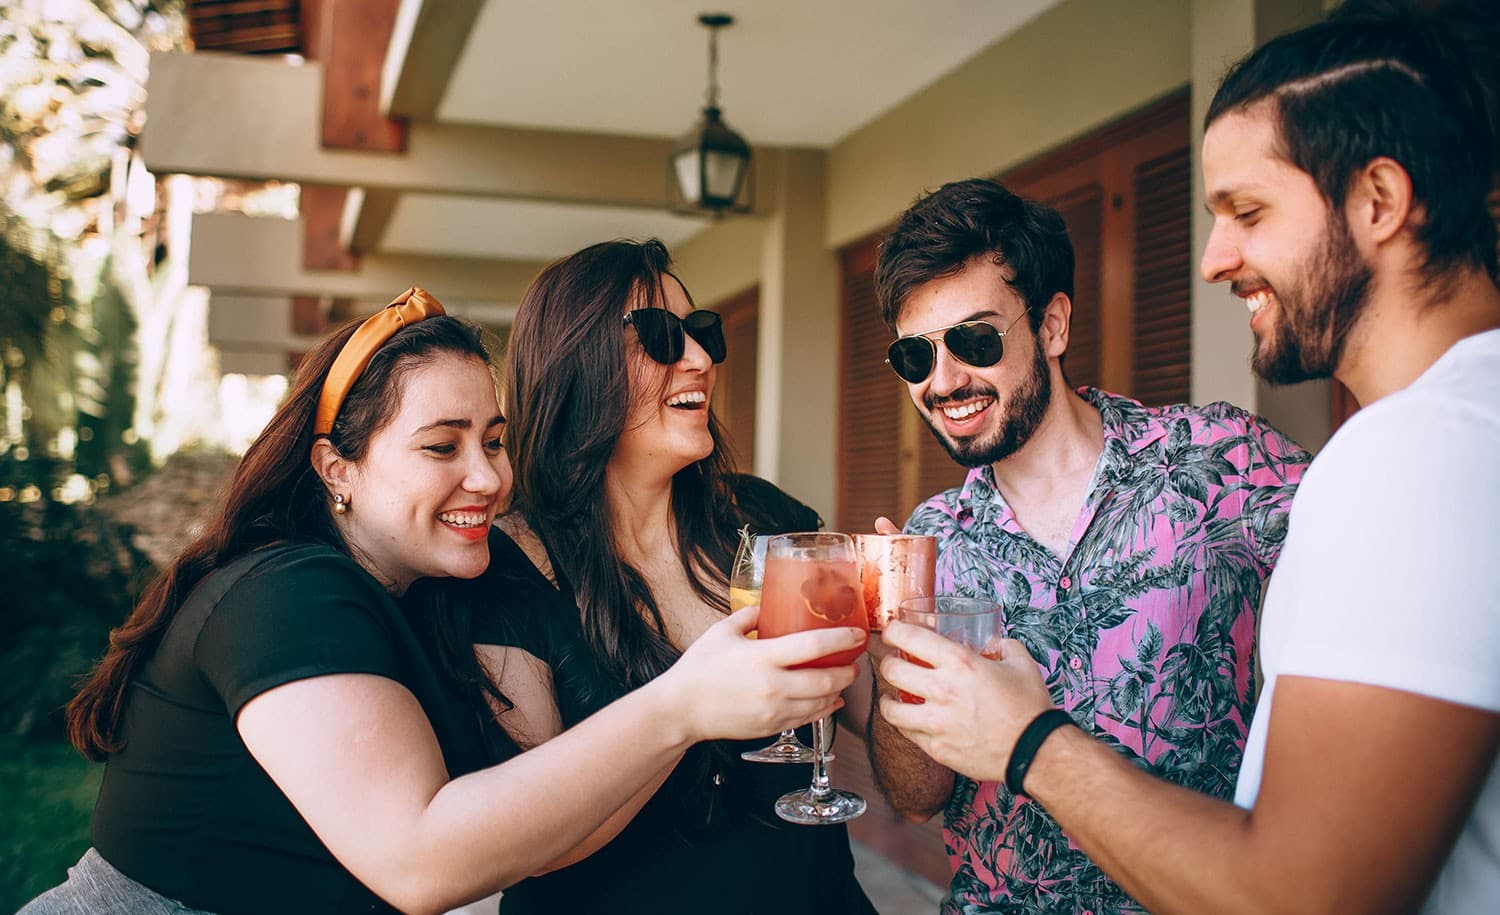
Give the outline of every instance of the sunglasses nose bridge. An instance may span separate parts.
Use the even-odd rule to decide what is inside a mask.
[[[714,363],[713,359],[706,346],[699,340],[699,334],[692,332],[687,332],[683,334],[682,354],[677,363],[687,363],[688,367],[693,368],[705,369]]]
[[[926,380],[930,389],[939,394],[945,393],[963,386],[968,382],[969,363],[955,354],[948,345],[945,332],[941,340],[929,340],[933,353],[933,363]]]

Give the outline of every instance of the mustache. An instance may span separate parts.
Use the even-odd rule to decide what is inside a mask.
[[[1275,288],[1262,277],[1256,276],[1232,281],[1230,287],[1232,294],[1242,297],[1263,289],[1270,291],[1275,295]]]
[[[924,397],[924,406],[929,410],[939,409],[943,405],[971,400],[984,397],[999,400],[998,392],[993,387],[970,384],[955,390],[944,396],[939,397],[930,393]]]

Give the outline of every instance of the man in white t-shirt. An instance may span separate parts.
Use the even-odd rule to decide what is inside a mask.
[[[1042,804],[1084,852],[1144,906],[1155,912],[1500,912],[1500,585],[1500,316],[1495,225],[1484,204],[1495,166],[1495,139],[1481,90],[1441,20],[1342,15],[1259,48],[1229,72],[1208,111],[1203,151],[1206,200],[1215,222],[1201,265],[1206,280],[1229,283],[1250,308],[1255,371],[1276,383],[1335,376],[1365,405],[1316,458],[1293,501],[1288,534],[1265,601],[1261,647],[1265,677],[1233,805],[1154,779],[1075,726],[1053,705],[1036,665],[1016,641],[993,663],[929,632],[893,622],[885,642],[933,665],[929,670],[892,655],[880,667],[891,685],[927,698],[921,706],[882,699],[881,713],[935,760],[974,779],[1001,780]]]

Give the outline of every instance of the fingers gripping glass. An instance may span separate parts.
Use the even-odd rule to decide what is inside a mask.
[[[648,307],[631,310],[624,315],[624,323],[634,327],[643,349],[652,360],[665,365],[672,365],[682,359],[685,351],[685,337],[690,337],[702,347],[714,364],[722,363],[726,356],[726,347],[721,316],[715,312],[707,310],[693,310],[683,319],[666,308]]]
[[[967,321],[918,334],[899,337],[889,347],[886,361],[900,378],[911,384],[917,384],[927,379],[935,369],[937,350],[932,335],[941,334],[943,344],[952,356],[965,364],[976,367],[988,367],[997,364],[1003,356],[1003,338],[1028,312],[1024,312],[1002,330],[985,321]]]
[[[729,581],[730,608],[732,612],[748,606],[761,604],[767,550],[774,535],[751,535],[748,525],[739,531],[740,543]],[[741,753],[741,758],[751,762],[796,764],[814,762],[814,751],[798,739],[796,730],[782,731],[774,743],[762,748]],[[824,755],[825,761],[835,758],[831,752]]]

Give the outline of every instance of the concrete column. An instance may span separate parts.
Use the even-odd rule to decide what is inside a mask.
[[[1191,0],[1193,173],[1192,200],[1194,275],[1192,294],[1192,340],[1191,399],[1199,404],[1223,399],[1256,412],[1303,445],[1316,451],[1330,435],[1330,394],[1328,382],[1312,382],[1289,388],[1275,388],[1254,377],[1247,363],[1253,344],[1245,307],[1230,295],[1226,284],[1208,284],[1199,277],[1196,265],[1205,248],[1213,221],[1205,211],[1201,162],[1202,121],[1223,74],[1234,61],[1275,36],[1322,19],[1324,12],[1320,0]]]
[[[753,470],[816,509],[825,519],[832,518],[835,505],[839,342],[838,264],[834,253],[825,246],[826,153],[814,150],[780,150],[769,153],[777,160],[769,164],[777,174],[775,199],[767,202],[771,215],[766,219],[762,248],[758,335],[756,440]]]

